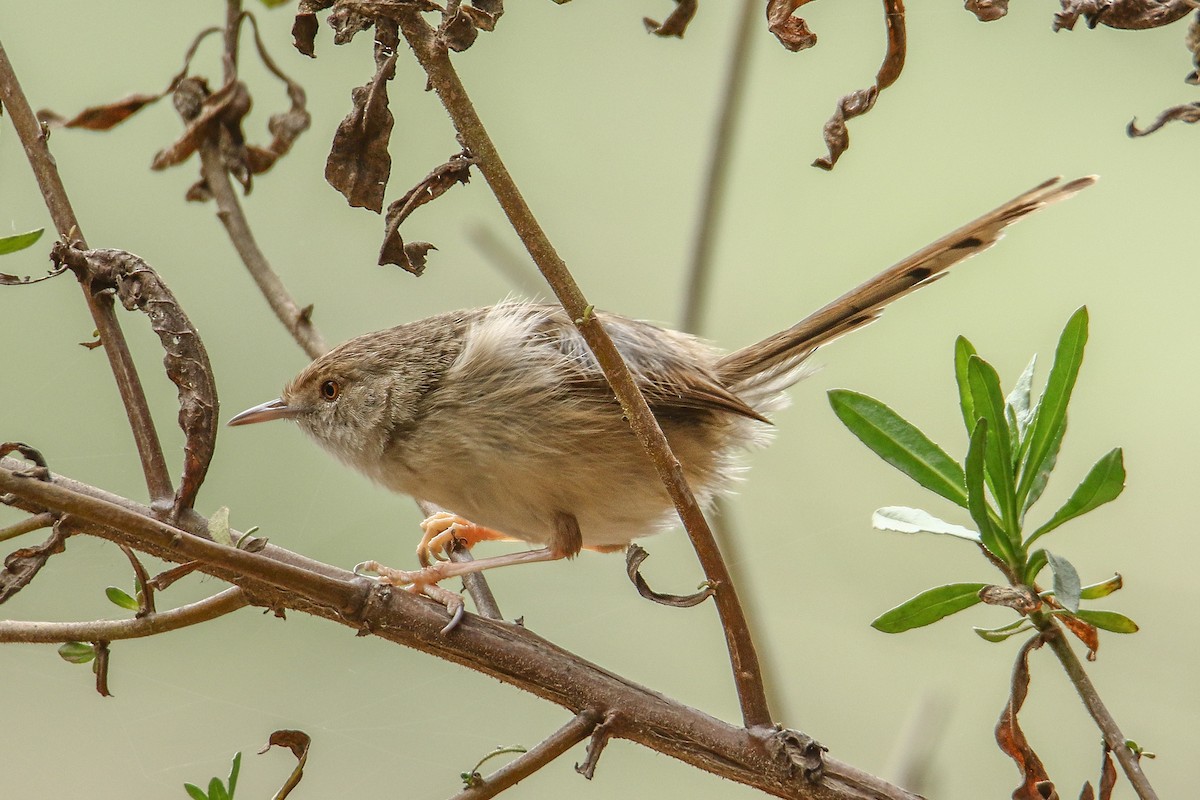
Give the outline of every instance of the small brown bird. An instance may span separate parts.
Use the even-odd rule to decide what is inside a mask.
[[[418,554],[424,570],[398,571],[367,562],[386,581],[423,591],[444,578],[499,566],[574,556],[582,548],[612,552],[674,523],[673,506],[642,448],[630,430],[597,363],[572,320],[557,306],[510,302],[494,306],[446,313],[352,339],[309,364],[276,398],[236,415],[229,425],[290,418],[332,454],[384,486],[448,510],[426,519]],[[804,375],[804,361],[822,344],[874,320],[888,302],[942,276],[949,267],[992,246],[1009,224],[1049,204],[1067,198],[1096,180],[1087,176],[1067,183],[1052,179],[931,244],[792,327],[727,355],[694,336],[612,314],[595,314],[629,366],[702,505],[727,491],[739,471],[738,451],[768,439],[768,415],[786,404],[785,390]],[[433,562],[453,537],[471,544],[488,539],[513,539],[543,546],[539,549],[465,563]]]

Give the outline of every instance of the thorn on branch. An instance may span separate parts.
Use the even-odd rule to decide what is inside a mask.
[[[603,718],[592,730],[584,762],[575,766],[575,771],[591,781],[600,757],[609,740],[613,734],[619,718],[618,711],[608,711]]]

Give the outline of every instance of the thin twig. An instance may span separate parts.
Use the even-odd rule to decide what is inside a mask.
[[[556,759],[572,747],[587,738],[600,720],[600,715],[591,710],[584,710],[536,746],[479,782],[454,796],[451,800],[485,800],[496,795],[527,777]]]
[[[315,359],[329,350],[324,339],[311,320],[312,307],[300,308],[258,245],[233,186],[217,143],[211,136],[203,142],[199,150],[203,178],[217,206],[217,214],[244,265],[275,315],[309,357]],[[228,0],[225,31],[225,80],[236,79],[237,46],[241,17],[241,3],[237,0]]]
[[[1096,690],[1078,657],[1072,649],[1062,629],[1047,615],[1036,611],[1030,618],[1041,632],[1045,640],[1059,660],[1085,706],[1103,735],[1104,741],[1117,759],[1130,783],[1141,800],[1157,800],[1158,795],[1141,769],[1139,756],[1126,744],[1127,740]]]
[[[260,606],[297,609],[463,665],[578,713],[588,709],[620,709],[622,723],[617,735],[699,768],[781,797],[820,800],[862,800],[866,798],[916,800],[916,796],[836,759],[825,757],[823,778],[813,783],[799,775],[789,760],[770,757],[762,741],[772,733],[735,727],[612,673],[558,647],[525,628],[468,614],[450,636],[441,634],[447,616],[442,606],[414,594],[378,585],[344,571],[268,544],[261,553],[244,552],[188,533],[205,522],[185,517],[177,528],[158,521],[143,505],[56,474],[49,483],[18,476],[25,464],[15,459],[0,458],[0,493],[11,492],[14,506],[36,513],[53,510],[70,513],[72,529],[127,544],[154,556],[175,562],[197,559],[202,571],[245,588]]]
[[[748,624],[731,577],[703,513],[687,483],[681,467],[622,358],[569,271],[531,211],[496,150],[448,57],[447,51],[418,12],[406,9],[399,10],[399,26],[452,120],[462,144],[476,157],[478,166],[519,237],[595,355],[636,436],[647,451],[685,526],[709,583],[716,589],[715,597],[730,656],[744,722],[747,727],[768,727],[772,720],[762,682],[760,668]]]
[[[173,609],[130,619],[71,622],[28,621],[6,620],[0,621],[0,643],[47,643],[111,641],[146,637],[206,622],[250,605],[247,596],[240,587],[234,586],[208,598]]]
[[[681,329],[698,334],[706,311],[716,237],[719,230],[730,169],[735,134],[742,110],[754,32],[761,13],[762,0],[742,0],[719,107],[716,131],[713,138],[686,282],[684,287],[685,300],[681,317]]]
[[[24,534],[47,527],[53,524],[56,516],[47,512],[30,516],[25,519],[4,528],[0,529],[0,542],[15,538]]]
[[[108,293],[96,295],[85,275],[80,274],[81,287],[112,370],[133,433],[149,495],[155,507],[166,513],[170,510],[174,494],[161,445],[137,371],[116,314],[112,296]],[[2,44],[0,44],[0,99],[21,142],[60,240],[86,246],[81,228],[70,203],[53,157],[49,152],[48,140],[22,89]]]

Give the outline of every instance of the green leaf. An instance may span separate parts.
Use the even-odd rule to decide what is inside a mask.
[[[987,421],[988,441],[985,459],[985,475],[987,483],[998,503],[1006,531],[1016,532],[1018,523],[1015,496],[1015,482],[1012,466],[1012,444],[998,374],[992,366],[975,354],[969,358],[967,365],[968,388],[971,394],[976,415]]]
[[[208,520],[208,533],[213,540],[221,544],[228,546],[232,546],[232,541],[229,522],[229,508],[224,506],[217,509]]]
[[[893,506],[877,509],[872,516],[872,526],[879,530],[903,533],[928,533],[946,535],[968,540],[977,543],[981,542],[979,534],[971,529],[944,521],[920,509]]]
[[[917,595],[883,614],[871,623],[872,627],[884,633],[898,633],[914,628],[928,625],[952,614],[970,607],[980,602],[979,591],[987,585],[982,583],[958,583],[932,588]]]
[[[208,794],[209,800],[230,800],[223,784],[219,778],[213,777],[210,782]]]
[[[996,528],[992,521],[984,486],[984,464],[987,436],[987,419],[980,419],[976,424],[971,437],[965,462],[965,476],[968,498],[968,509],[974,522],[978,526],[982,543],[987,550],[1006,563],[1012,563],[1011,552],[1007,540]]]
[[[1017,380],[1005,401],[1006,406],[1013,411],[1018,441],[1024,441],[1026,431],[1033,415],[1031,400],[1032,381],[1034,374],[1037,357],[1035,353]]]
[[[44,232],[44,228],[40,228],[36,230],[4,237],[0,237],[0,255],[12,253],[28,248],[38,241]]]
[[[1027,560],[1024,572],[1024,583],[1031,585],[1035,582],[1038,575],[1048,562],[1047,554],[1044,549],[1039,549],[1031,553]]]
[[[110,602],[118,606],[126,609],[136,611],[140,609],[137,600],[124,591],[117,587],[110,586],[106,588],[105,593]]]
[[[1018,498],[1023,508],[1033,482],[1041,471],[1044,463],[1052,451],[1056,436],[1061,438],[1060,427],[1064,427],[1069,403],[1082,361],[1088,336],[1088,313],[1085,305],[1076,311],[1065,326],[1056,349],[1055,359],[1029,430],[1029,444],[1018,490]]]
[[[836,389],[829,392],[830,403],[836,415],[858,438],[879,456],[921,485],[963,507],[968,505],[962,468],[941,449],[918,429],[880,401],[859,393],[843,389]]]
[[[1064,505],[1044,524],[1035,531],[1026,541],[1027,545],[1062,524],[1117,498],[1123,490],[1126,477],[1126,473],[1123,463],[1123,452],[1121,448],[1116,448],[1108,453],[1097,462]]]
[[[1035,629],[1028,619],[1023,617],[1009,624],[995,628],[986,628],[972,627],[975,633],[987,641],[995,643],[1002,642],[1013,636]]]
[[[233,800],[235,794],[240,768],[242,754],[239,750],[233,758],[230,771],[227,782],[228,784],[228,793],[231,800]]]
[[[1076,617],[1098,628],[1116,633],[1129,634],[1137,632],[1140,628],[1129,618],[1116,612],[1100,610],[1082,609],[1075,613]]]
[[[90,643],[74,642],[68,642],[61,645],[57,651],[61,658],[71,663],[82,664],[92,661],[95,657],[95,648]]]
[[[1053,573],[1053,586],[1055,597],[1061,605],[1073,614],[1078,612],[1081,593],[1081,583],[1077,572],[1071,563],[1062,557],[1046,551],[1046,556]]]
[[[968,364],[970,357],[974,356],[977,352],[973,345],[962,335],[956,338],[954,356],[955,376],[959,394],[961,411],[968,435],[973,431],[977,419],[977,415],[974,407],[974,400],[968,384]]]
[[[1022,518],[1031,507],[1041,498],[1050,476],[1056,464],[1063,440],[1068,420],[1064,419],[1062,424],[1056,433],[1052,441],[1050,450],[1041,467],[1030,483],[1029,489],[1022,506]],[[1022,474],[1022,483],[1024,480],[1024,474]]]
[[[198,786],[190,783],[185,783],[184,786],[186,793],[194,800],[209,800],[208,795],[203,792]]]
[[[1109,595],[1117,591],[1123,587],[1123,577],[1118,573],[1108,580],[1087,586],[1083,587],[1080,594],[1081,599],[1088,600],[1098,599]]]

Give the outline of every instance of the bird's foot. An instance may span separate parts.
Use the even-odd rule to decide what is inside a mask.
[[[420,525],[423,534],[416,551],[419,560],[423,567],[429,568],[435,561],[446,561],[446,555],[455,541],[459,541],[469,548],[481,541],[498,540],[508,540],[507,536],[491,529],[477,525],[462,517],[442,510],[426,518]]]
[[[365,561],[356,565],[353,571],[357,575],[373,575],[382,583],[400,587],[412,593],[427,596],[445,607],[452,618],[442,630],[443,634],[448,633],[456,627],[464,614],[464,603],[461,595],[438,586],[439,581],[451,576],[443,574],[442,567],[450,565],[440,563],[417,570],[399,570],[385,566],[376,561]]]

